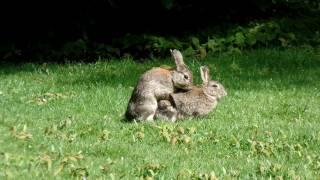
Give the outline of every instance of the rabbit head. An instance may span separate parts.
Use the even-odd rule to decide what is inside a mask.
[[[183,57],[180,51],[179,51],[175,49],[174,50],[170,50],[171,54],[175,61],[176,67],[176,68],[172,73],[172,81],[174,85],[175,88],[178,89],[188,90],[192,88],[193,82],[193,77],[192,73],[185,64],[183,60]]]
[[[214,97],[218,99],[222,98],[222,97],[227,95],[227,93],[223,85],[217,81],[211,80],[210,81],[209,68],[206,66],[201,66],[200,68],[201,78],[203,82],[202,86],[203,90],[203,91],[206,95],[210,97]]]

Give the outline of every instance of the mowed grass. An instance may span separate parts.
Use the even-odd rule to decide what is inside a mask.
[[[189,65],[194,74],[195,83],[200,83],[199,65],[209,65],[211,72],[211,78],[220,81],[226,88],[229,95],[222,99],[215,110],[206,117],[189,119],[175,123],[164,122],[146,123],[130,123],[122,119],[133,88],[141,74],[152,67],[163,65],[175,65],[171,59],[160,60],[143,64],[135,63],[131,60],[100,62],[89,64],[68,64],[64,65],[50,64],[25,64],[21,66],[0,65],[0,179],[67,179],[71,178],[104,179],[137,179],[141,178],[158,179],[208,179],[216,177],[220,179],[264,179],[268,178],[299,179],[320,179],[320,52],[304,49],[292,49],[290,50],[258,50],[237,55],[227,54],[211,56],[203,60],[185,58],[185,62]]]

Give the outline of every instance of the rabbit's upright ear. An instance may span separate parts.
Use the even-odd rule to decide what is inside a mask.
[[[206,66],[201,66],[200,69],[201,77],[204,84],[207,84],[208,83],[210,79],[209,76],[209,68]]]
[[[183,60],[183,57],[180,51],[175,49],[173,50],[170,49],[171,54],[174,60],[175,60],[175,65],[176,63],[177,69],[178,71],[182,71],[186,69],[186,66]]]

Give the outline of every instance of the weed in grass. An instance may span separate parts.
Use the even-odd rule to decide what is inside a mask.
[[[0,179],[84,179],[137,179],[141,178],[158,179],[308,179],[316,179],[320,177],[320,157],[319,153],[320,141],[320,105],[320,60],[317,52],[303,49],[275,50],[264,49],[240,54],[230,54],[210,55],[202,60],[190,59],[185,60],[194,74],[194,83],[201,84],[199,66],[208,65],[212,73],[211,78],[222,82],[228,91],[228,97],[222,100],[215,110],[207,116],[171,123],[161,121],[152,123],[131,123],[123,121],[123,115],[133,88],[141,74],[152,67],[163,65],[174,66],[173,60],[161,60],[139,64],[130,60],[99,62],[88,64],[25,64],[20,66],[0,65]]]

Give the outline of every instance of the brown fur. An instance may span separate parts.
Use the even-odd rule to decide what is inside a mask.
[[[190,91],[177,93],[173,93],[170,95],[169,102],[163,102],[164,100],[160,103],[164,105],[158,108],[162,108],[157,111],[156,116],[160,118],[167,119],[180,119],[190,117],[206,115],[212,111],[216,107],[218,102],[222,97],[228,95],[224,88],[219,82],[215,81],[209,81],[209,69],[203,66],[200,68],[201,72],[201,77],[203,81],[202,87],[198,87],[194,86]],[[172,113],[176,115],[176,117],[172,117]]]
[[[190,89],[192,85],[192,73],[187,67],[184,63],[180,51],[174,49],[171,53],[176,64],[176,68],[171,70],[158,67],[152,69],[146,72],[140,77],[136,86],[129,101],[126,113],[126,118],[130,120],[134,119],[140,121],[144,120],[151,121],[154,119],[154,116],[158,107],[158,101],[161,100],[169,99],[169,94],[173,93],[177,89]]]

